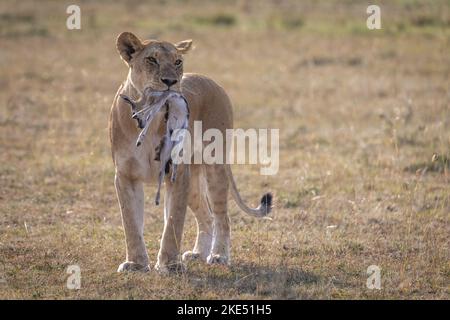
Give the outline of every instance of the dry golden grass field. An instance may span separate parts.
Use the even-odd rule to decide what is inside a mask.
[[[377,1],[381,8],[382,30],[368,30],[366,25],[368,1],[282,1],[75,1],[81,8],[81,30],[66,29],[66,7],[74,1],[0,1],[0,299],[404,299],[450,299],[449,233],[450,229],[450,1],[409,0]],[[145,274],[120,274],[115,271],[125,256],[125,242],[114,186],[114,169],[110,152],[108,132],[109,111],[116,91],[128,71],[115,49],[116,36],[123,31],[130,31],[143,38],[157,38],[175,42],[192,38],[196,48],[186,56],[185,71],[206,74],[225,87],[234,104],[235,128],[280,128],[280,170],[276,176],[261,176],[258,165],[233,165],[233,169],[241,194],[254,207],[263,192],[272,191],[276,201],[271,221],[248,217],[231,200],[229,211],[232,223],[232,265],[228,267],[192,263],[185,273],[164,276],[152,271]],[[156,259],[163,223],[162,207],[153,206],[155,187],[146,187],[145,240],[152,266]],[[192,249],[197,229],[193,215],[188,212],[181,251]],[[81,290],[67,290],[67,266],[75,264],[81,267]],[[370,290],[366,286],[369,265],[381,267],[381,290]]]

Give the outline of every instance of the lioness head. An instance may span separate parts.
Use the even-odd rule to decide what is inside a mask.
[[[122,58],[130,68],[129,77],[134,87],[141,92],[148,87],[156,91],[162,91],[170,89],[176,91],[180,91],[180,84],[183,73],[183,59],[182,55],[188,52],[192,44],[192,40],[187,40],[174,44],[164,41],[150,40],[142,41],[132,33],[128,32],[123,32],[118,36],[116,44],[118,52]]]

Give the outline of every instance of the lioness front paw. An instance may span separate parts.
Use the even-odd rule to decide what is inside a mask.
[[[164,275],[176,273],[182,273],[186,271],[186,265],[181,262],[176,262],[172,263],[169,263],[165,264],[161,263],[157,263],[155,266],[155,270],[159,273]]]
[[[216,264],[225,265],[229,265],[229,259],[227,256],[216,254],[210,254],[207,258],[207,263],[210,264]]]
[[[126,261],[119,265],[117,272],[149,272],[150,270],[149,264],[145,266],[134,262]]]
[[[182,256],[182,260],[183,262],[196,261],[200,260],[200,253],[195,253],[191,251],[186,251]]]

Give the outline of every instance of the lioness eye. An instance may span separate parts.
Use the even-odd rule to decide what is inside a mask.
[[[153,57],[148,57],[147,60],[148,61],[153,64],[158,64],[156,59]]]
[[[178,66],[180,66],[182,64],[182,60],[179,59],[175,61],[175,65]]]

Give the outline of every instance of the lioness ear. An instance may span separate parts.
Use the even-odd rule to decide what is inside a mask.
[[[133,33],[129,32],[122,32],[118,37],[116,42],[116,46],[119,53],[124,61],[128,64],[132,59],[133,58],[133,54],[139,51],[143,48],[143,45],[139,38],[134,35]]]
[[[175,46],[177,49],[179,53],[184,54],[188,52],[192,46],[192,40],[183,40],[185,41],[178,42]]]

